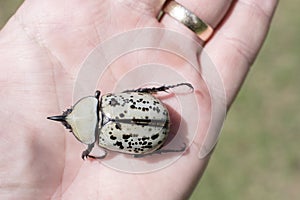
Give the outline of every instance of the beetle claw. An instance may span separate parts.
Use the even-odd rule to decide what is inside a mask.
[[[89,144],[87,149],[82,152],[81,158],[84,160],[89,157],[91,158],[95,158],[93,156],[89,155],[92,150],[94,146],[94,143],[90,144]]]
[[[83,160],[84,160],[89,157],[91,156],[87,155],[90,153],[86,151],[83,151],[81,157]]]

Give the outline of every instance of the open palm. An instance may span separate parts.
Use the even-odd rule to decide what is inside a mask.
[[[0,44],[0,57],[1,63],[0,86],[1,93],[0,104],[1,115],[0,120],[1,132],[0,149],[2,153],[0,161],[0,199],[150,199],[184,199],[188,198],[204,170],[209,158],[199,160],[197,155],[198,150],[191,145],[188,154],[183,156],[174,164],[164,169],[151,173],[137,175],[128,173],[122,173],[108,168],[97,162],[80,160],[80,152],[84,147],[75,140],[71,134],[64,134],[62,127],[48,121],[46,117],[62,110],[69,106],[72,101],[72,89],[81,63],[88,54],[96,45],[115,34],[135,28],[150,27],[158,27],[173,28],[185,34],[192,33],[168,17],[160,24],[155,17],[161,6],[161,1],[156,0],[88,1],[60,1],[56,0],[48,1],[39,1],[27,0],[1,31]],[[218,1],[198,0],[189,1],[181,0],[180,2],[214,27],[218,27],[214,35],[204,48],[220,72],[223,80],[227,98],[227,107],[231,104],[241,85],[248,70],[261,46],[267,32],[270,21],[276,5],[276,0],[262,2],[257,0],[239,1],[216,0]]]

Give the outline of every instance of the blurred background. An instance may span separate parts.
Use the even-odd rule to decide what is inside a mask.
[[[191,200],[203,199],[208,200],[234,200],[241,199],[245,200],[262,199],[283,200],[281,199],[296,200],[300,199],[300,72],[300,14],[299,10],[300,0],[286,0],[280,2],[267,39],[246,80],[244,85],[228,115],[217,147],[204,176],[192,196]],[[0,29],[4,26],[6,22],[23,1],[19,0],[0,0]]]

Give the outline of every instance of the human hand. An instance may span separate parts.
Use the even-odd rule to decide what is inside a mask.
[[[57,0],[47,1],[39,1],[27,0],[1,31],[0,43],[1,67],[0,83],[1,93],[0,104],[1,116],[0,120],[1,128],[0,148],[3,153],[0,163],[1,199],[95,199],[184,199],[188,198],[207,165],[209,158],[199,160],[197,145],[191,145],[188,154],[184,154],[179,160],[172,165],[156,172],[136,175],[123,173],[110,169],[96,162],[82,161],[80,157],[82,146],[75,140],[71,134],[64,134],[62,127],[45,120],[45,117],[68,107],[71,101],[73,85],[80,65],[86,56],[97,44],[118,33],[135,28],[149,27],[158,27],[173,28],[184,34],[193,34],[170,18],[164,18],[160,24],[155,17],[161,6],[161,1],[146,0],[136,1],[66,1],[62,2]],[[186,1],[178,1],[188,8],[213,27],[217,27],[213,36],[206,44],[204,49],[216,66],[222,77],[229,107],[238,91],[265,38],[277,2],[276,0],[263,2],[256,0],[231,2],[222,0],[211,2],[206,0],[202,1],[198,0]]]

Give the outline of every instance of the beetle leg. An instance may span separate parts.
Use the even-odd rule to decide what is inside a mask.
[[[167,90],[181,86],[186,86],[192,89],[192,90],[194,89],[192,85],[189,83],[179,83],[179,84],[164,86],[164,85],[159,87],[145,88],[141,88],[129,90],[122,91],[125,92],[135,92],[150,93],[163,92],[161,91],[166,92],[167,92]]]
[[[107,151],[103,151],[106,153],[104,155],[100,156],[96,156],[90,155],[91,152],[94,146],[94,143],[87,146],[89,147],[84,151],[82,152],[82,156],[81,156],[84,161],[85,159],[85,158],[100,159],[102,159],[106,157],[107,153]]]
[[[159,149],[153,152],[146,154],[138,154],[134,155],[135,158],[139,158],[155,154],[159,154],[173,152],[181,152],[185,151],[186,147],[186,145],[184,142],[184,146],[182,148],[178,149]]]

